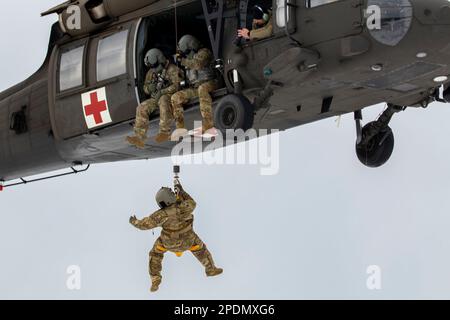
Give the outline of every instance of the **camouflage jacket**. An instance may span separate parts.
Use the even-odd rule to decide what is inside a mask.
[[[181,63],[186,69],[186,77],[190,86],[197,88],[202,84],[212,80],[216,80],[217,76],[214,70],[213,65],[214,58],[212,52],[208,49],[202,47],[192,58],[188,58],[182,59]]]
[[[187,193],[181,188],[177,198],[177,202],[171,206],[157,211],[148,217],[137,221],[133,225],[140,230],[150,230],[161,226],[163,230],[167,234],[176,236],[182,233],[192,232],[194,219],[193,212],[196,207],[196,203],[188,193]]]
[[[206,48],[202,48],[192,57],[194,58],[183,58],[181,62],[182,66],[183,66],[188,69],[193,70],[200,70],[210,68],[213,62],[213,56],[212,52],[208,49]]]
[[[184,78],[183,73],[178,67],[173,64],[169,64],[168,67],[161,72],[157,74],[153,69],[149,70],[146,76],[144,87],[144,92],[148,95],[153,98],[157,97],[159,95],[164,95],[168,94],[171,95],[177,92],[180,88],[180,84]]]

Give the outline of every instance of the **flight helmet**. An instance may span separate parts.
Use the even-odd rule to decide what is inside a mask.
[[[185,35],[179,40],[178,47],[179,51],[186,57],[191,57],[200,50],[201,46],[201,45],[200,41],[193,36],[191,35]]]
[[[160,207],[162,209],[166,208],[172,205],[176,202],[176,196],[172,189],[165,187],[164,187],[160,189],[156,195],[156,201],[157,203]]]
[[[265,23],[269,22],[270,18],[270,16],[268,10],[258,5],[255,5],[252,9],[253,19],[259,20],[263,20],[264,22]]]
[[[162,70],[167,63],[167,59],[164,55],[162,51],[156,48],[152,48],[154,49],[149,50],[146,55],[144,60],[145,64],[148,68],[154,69],[156,71],[162,71]]]

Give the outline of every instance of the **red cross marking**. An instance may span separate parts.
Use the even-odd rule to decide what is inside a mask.
[[[94,92],[90,94],[90,96],[91,104],[86,106],[85,105],[85,110],[86,116],[88,116],[92,115],[94,118],[94,120],[97,125],[103,123],[103,120],[101,114],[102,112],[107,111],[107,107],[106,102],[105,100],[101,101],[98,101],[98,97],[97,92]]]

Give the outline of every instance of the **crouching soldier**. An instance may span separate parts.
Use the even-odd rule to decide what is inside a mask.
[[[144,85],[144,91],[150,98],[142,103],[137,107],[136,118],[134,129],[135,136],[127,137],[127,140],[130,144],[142,149],[145,147],[145,143],[147,139],[147,132],[149,128],[150,117],[159,107],[160,115],[160,124],[159,133],[155,140],[160,143],[169,139],[171,131],[170,126],[173,119],[171,103],[171,97],[175,92],[179,91],[181,81],[183,80],[183,73],[178,67],[171,63],[164,55],[161,50],[155,48],[148,51],[145,57],[145,65],[150,69],[147,74]]]

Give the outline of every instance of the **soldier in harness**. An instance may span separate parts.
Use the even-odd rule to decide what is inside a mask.
[[[175,193],[169,188],[163,188],[156,194],[156,200],[161,209],[146,218],[139,220],[133,215],[130,219],[130,223],[137,228],[141,230],[150,230],[158,227],[162,227],[161,235],[157,240],[150,254],[149,272],[151,277],[152,283],[151,291],[155,292],[158,290],[162,280],[161,272],[163,259],[166,252],[173,252],[180,258],[184,252],[189,251],[196,257],[205,268],[206,274],[209,278],[223,273],[224,270],[216,267],[211,254],[205,245],[193,229],[194,218],[193,214],[196,204],[192,198],[183,188],[179,180],[177,171],[176,170],[175,183]]]
[[[130,144],[142,149],[145,147],[145,143],[147,139],[147,132],[149,128],[149,119],[151,115],[155,113],[159,105],[160,117],[159,135],[154,139],[158,142],[166,141],[171,131],[170,125],[172,119],[171,96],[180,89],[180,84],[184,78],[183,73],[178,67],[171,63],[164,55],[161,50],[155,48],[148,51],[145,57],[145,65],[150,69],[147,74],[144,85],[144,92],[151,98],[141,103],[137,108],[134,130],[135,135],[127,138],[127,140]]]
[[[171,99],[172,103],[173,111],[177,129],[185,129],[183,105],[189,102],[190,99],[198,97],[200,101],[200,109],[203,120],[202,129],[203,133],[214,127],[212,109],[212,100],[211,93],[219,88],[219,83],[213,67],[214,58],[212,53],[209,49],[202,47],[199,41],[191,35],[185,35],[180,40],[178,46],[179,56],[181,60],[181,64],[186,70],[186,76],[189,87],[174,94]]]

